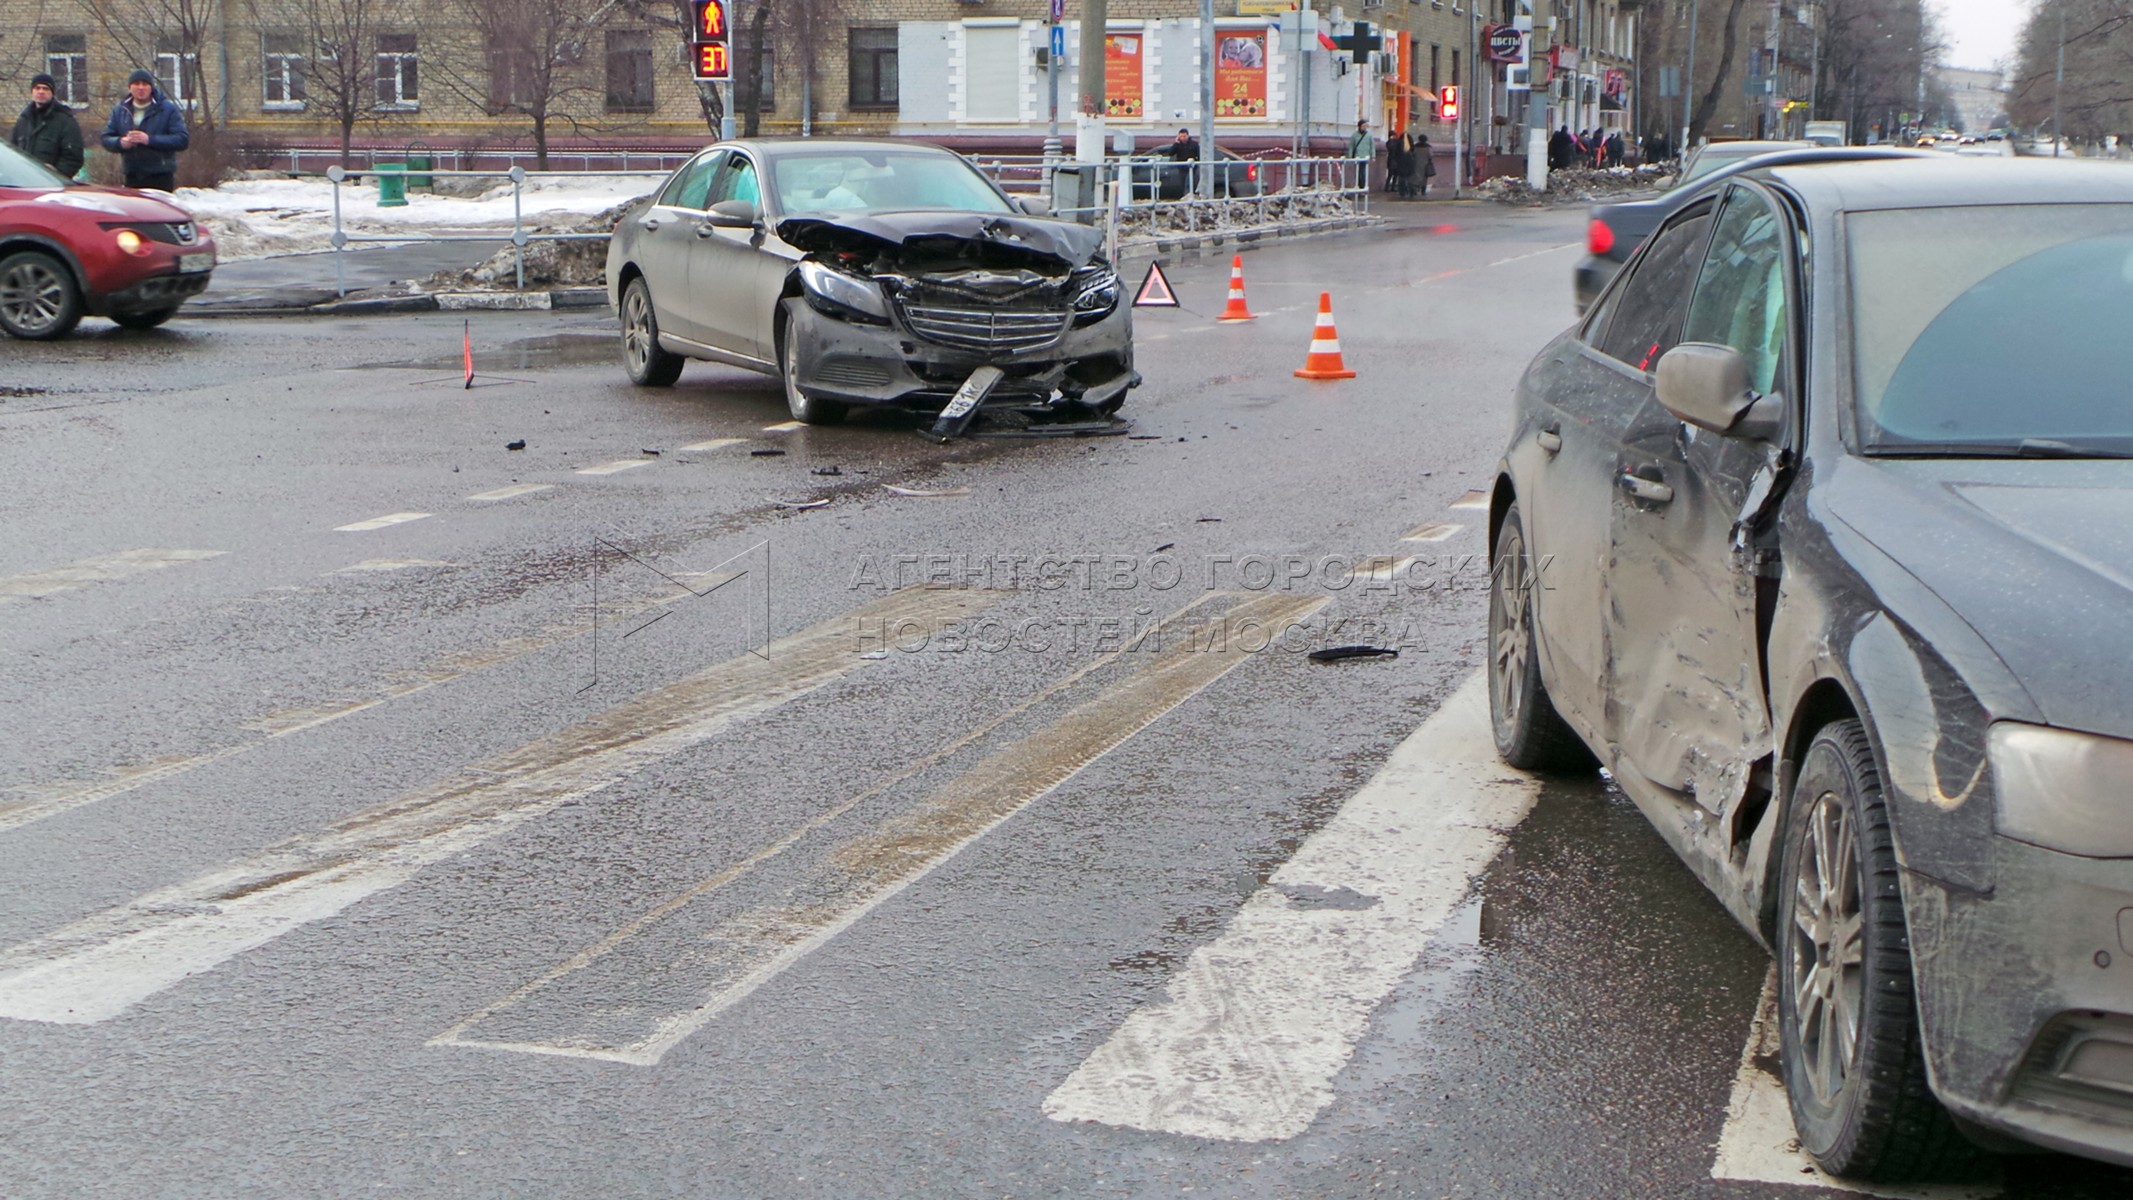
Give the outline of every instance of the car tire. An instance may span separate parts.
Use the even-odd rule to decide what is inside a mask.
[[[1829,1175],[1879,1181],[1938,1179],[1975,1167],[1981,1154],[1961,1133],[1928,1087],[1897,862],[1878,767],[1862,722],[1848,718],[1820,729],[1803,758],[1785,827],[1777,937],[1780,1064],[1802,1149]]]
[[[642,276],[631,279],[623,289],[620,314],[625,368],[631,383],[641,387],[670,387],[679,377],[686,359],[659,346],[659,328],[648,286]]]
[[[1488,628],[1489,639],[1488,676],[1491,723],[1497,750],[1505,762],[1519,769],[1554,773],[1590,772],[1599,764],[1589,749],[1559,715],[1540,676],[1531,598],[1533,593],[1520,511],[1515,502],[1507,511],[1497,536],[1491,574]]]
[[[63,337],[74,329],[83,315],[83,296],[69,268],[61,260],[40,251],[25,250],[0,258],[0,328],[13,337],[28,340],[50,340]]]
[[[822,426],[839,424],[847,417],[848,407],[842,403],[808,395],[798,384],[798,361],[792,350],[791,325],[793,308],[805,302],[797,298],[786,298],[779,315],[776,333],[776,348],[780,377],[792,419],[806,424]]]
[[[175,307],[163,309],[112,315],[111,319],[122,328],[139,331],[155,328],[165,323],[179,310]]]

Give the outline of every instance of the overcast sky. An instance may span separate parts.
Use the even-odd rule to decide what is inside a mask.
[[[2012,58],[2020,32],[2032,6],[2029,0],[1928,0],[1940,12],[1942,29],[1950,45],[1945,65],[1966,67],[1987,68]]]

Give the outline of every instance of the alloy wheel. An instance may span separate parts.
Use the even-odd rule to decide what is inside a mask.
[[[66,309],[69,283],[45,263],[33,258],[16,262],[0,280],[0,311],[11,326],[31,336],[46,332],[58,323]]]
[[[641,375],[647,373],[653,343],[650,325],[649,303],[647,295],[642,288],[631,288],[625,294],[623,307],[625,352],[632,374]]]
[[[1798,1022],[1802,1068],[1816,1100],[1829,1105],[1846,1084],[1859,1040],[1864,978],[1864,933],[1854,823],[1848,806],[1835,793],[1823,793],[1811,811],[1796,875],[1791,917],[1797,932],[1787,969]]]
[[[1531,652],[1530,621],[1528,606],[1530,593],[1525,576],[1522,537],[1514,530],[1506,540],[1496,564],[1490,596],[1491,671],[1489,684],[1495,692],[1496,712],[1508,714],[1520,711]]]

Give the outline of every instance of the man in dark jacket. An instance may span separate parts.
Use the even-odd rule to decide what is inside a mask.
[[[189,146],[189,135],[181,110],[161,94],[154,75],[145,69],[136,69],[128,79],[129,96],[114,108],[100,141],[106,150],[122,155],[125,187],[171,191],[175,188],[176,154]]]
[[[13,128],[11,142],[21,152],[71,179],[81,168],[85,160],[84,144],[78,123],[70,108],[56,99],[52,75],[40,73],[31,79],[31,102],[20,114]]]

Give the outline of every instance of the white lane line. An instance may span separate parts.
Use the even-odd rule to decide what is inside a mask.
[[[855,644],[870,621],[878,628],[934,632],[996,603],[1003,593],[914,587],[885,596],[773,643],[761,653],[745,653],[553,734],[342,820],[326,831],[294,838],[0,953],[0,1017],[68,1024],[98,1023],[173,985],[312,921],[321,920],[569,801],[598,791],[739,721],[815,690],[864,665]]]
[[[1347,582],[1380,581],[1396,580],[1417,561],[1412,557],[1399,557],[1380,555],[1361,558],[1346,573],[1344,577]]]
[[[1454,523],[1428,523],[1417,527],[1403,535],[1400,540],[1414,542],[1438,542],[1447,540],[1462,530],[1464,526]]]
[[[466,500],[479,502],[498,501],[536,493],[551,489],[556,485],[545,483],[521,483],[507,486],[465,497]]]
[[[0,579],[0,604],[18,598],[37,598],[99,582],[104,582],[183,563],[221,556],[226,551],[140,548],[96,556],[61,566]]]
[[[707,452],[733,445],[741,444],[748,439],[733,437],[721,437],[697,442],[679,447],[677,452]]]
[[[635,460],[618,460],[595,466],[576,470],[577,475],[600,476],[609,475],[649,465],[656,460],[639,458]]]
[[[402,559],[367,559],[347,567],[338,569],[330,574],[358,572],[381,572],[423,567],[450,567],[460,565],[441,560]]]
[[[1169,617],[1154,633],[1153,652],[1137,646],[1098,659],[1003,715],[795,829],[769,846],[662,905],[559,967],[432,1039],[436,1043],[654,1065],[676,1045],[786,969],[1250,657],[1253,651],[1327,602],[1322,598],[1255,594],[1221,612],[1207,613],[1205,600]],[[830,853],[801,901],[737,913],[692,942],[700,948],[684,961],[657,964],[661,984],[684,990],[661,1011],[658,991],[644,986],[642,967],[618,961],[588,984],[577,976],[632,936],[733,880],[859,804],[974,743],[1000,723],[1055,695],[1121,655],[1135,664],[1132,672],[1052,722],[982,761],[911,808]],[[674,981],[702,976],[695,997]]]
[[[1045,1100],[1047,1117],[1240,1142],[1285,1139],[1303,1133],[1333,1097],[1332,1083],[1368,1027],[1372,1011],[1414,964],[1535,802],[1539,784],[1500,763],[1490,734],[1485,679],[1477,673],[1394,752],[1383,768],[1240,909],[1220,939],[1196,951],[1168,984],[1165,999],[1138,1010]]]
[[[355,532],[370,531],[429,517],[431,513],[415,512],[399,512],[334,528],[338,532]]]
[[[1479,490],[1468,490],[1459,498],[1449,504],[1448,508],[1465,510],[1480,509],[1486,509],[1489,504],[1489,497],[1486,492]]]
[[[791,420],[762,427],[765,433],[781,433],[799,430],[807,427],[805,423],[797,420]]]
[[[1818,1188],[1902,1200],[1994,1200],[2003,1191],[1999,1184],[1902,1186],[1838,1180],[1821,1172],[1799,1146],[1783,1080],[1761,1064],[1777,1062],[1780,1040],[1776,1001],[1776,973],[1774,967],[1766,979],[1728,1102],[1727,1115],[1710,1173],[1715,1180],[1754,1182]]]
[[[1489,262],[1486,266],[1491,267],[1499,266],[1582,246],[1582,242],[1573,242]]]

